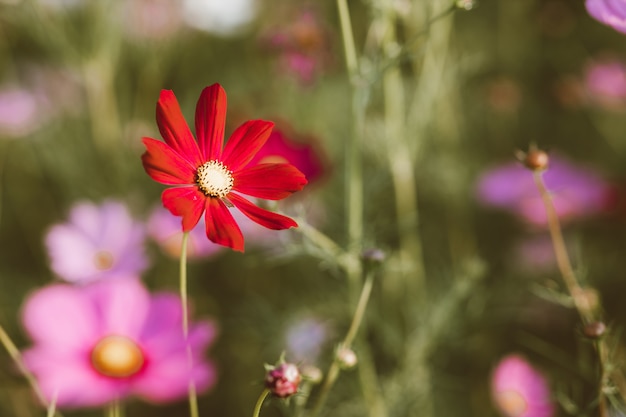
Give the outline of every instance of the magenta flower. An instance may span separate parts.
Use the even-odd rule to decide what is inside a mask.
[[[537,371],[520,355],[512,354],[503,358],[496,367],[493,373],[491,383],[491,393],[494,404],[504,417],[550,417],[555,413],[555,408],[550,398],[550,390],[544,377]]]
[[[186,344],[181,328],[181,301],[176,295],[165,293],[150,294],[136,279],[126,280],[108,280],[80,287],[58,284],[39,290],[28,298],[23,311],[23,324],[35,344],[23,354],[26,366],[34,374],[45,397],[49,400],[56,397],[59,407],[98,407],[129,396],[137,396],[152,402],[161,403],[185,397],[191,381],[199,392],[203,392],[214,384],[216,378],[214,367],[202,357],[217,331],[211,322],[204,321],[190,325],[188,341],[192,354],[191,366],[188,358]]]
[[[315,144],[314,139],[305,136],[301,141],[294,140],[293,134],[288,134],[284,131],[279,129],[274,129],[263,147],[257,153],[250,163],[252,166],[264,163],[288,163],[296,167],[299,171],[303,173],[309,184],[313,183],[321,178],[325,173],[325,167],[326,163],[322,154]]]
[[[51,262],[51,268],[60,278],[70,282],[79,283],[90,282],[105,278],[128,277],[138,276],[149,264],[144,252],[144,228],[142,224],[134,221],[124,204],[113,201],[108,201],[99,206],[92,203],[82,202],[74,205],[70,212],[69,222],[55,225],[47,232],[45,242]]]
[[[592,17],[602,23],[611,27],[619,32],[626,33],[626,3],[622,0],[586,0],[585,5],[588,12]]]
[[[562,158],[551,156],[549,168],[543,174],[546,185],[551,194],[555,208],[561,220],[568,220],[585,217],[603,212],[609,208],[612,195],[612,188],[594,171],[573,165]],[[538,225],[545,225],[547,220],[545,207],[533,179],[533,174],[520,163],[512,162],[487,171],[479,178],[477,186],[477,197],[484,204],[509,210],[530,223]]]
[[[147,233],[159,246],[164,253],[174,258],[180,258],[182,239],[183,234],[180,224],[180,218],[171,214],[169,211],[159,206],[154,209],[150,215],[147,224]],[[198,259],[210,257],[221,252],[223,246],[214,243],[207,239],[205,232],[204,219],[200,218],[200,227],[193,228],[189,233],[187,247],[187,255],[189,259]],[[255,222],[250,222],[258,226]],[[263,228],[259,226],[260,229],[267,230]]]

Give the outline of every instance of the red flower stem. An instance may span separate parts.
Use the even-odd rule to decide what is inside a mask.
[[[256,403],[253,413],[253,417],[259,417],[261,408],[263,403],[266,398],[270,393],[270,390],[266,388],[262,392],[259,397]]]
[[[183,334],[186,344],[186,351],[188,359],[188,365],[190,372],[193,368],[192,355],[191,348],[187,342],[189,328],[188,317],[187,275],[187,251],[189,232],[184,232],[182,237],[180,259],[179,275],[181,304],[182,310],[182,328]],[[190,412],[190,417],[198,417],[199,413],[198,408],[196,390],[193,380],[190,379],[188,389],[188,396]]]
[[[0,342],[4,347],[10,356],[20,372],[25,378],[31,387],[37,397],[46,408],[50,408],[50,405],[43,394],[34,375],[30,372],[23,361],[21,354],[9,336],[0,324]],[[63,417],[60,412],[55,410],[56,415],[59,417]]]

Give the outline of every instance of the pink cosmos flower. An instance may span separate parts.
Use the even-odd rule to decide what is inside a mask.
[[[252,165],[267,163],[290,163],[303,173],[309,184],[313,183],[320,179],[325,173],[325,167],[326,163],[322,154],[316,146],[312,138],[306,136],[301,142],[294,140],[295,134],[286,132],[289,130],[274,129],[263,147],[257,153],[250,163]]]
[[[588,12],[592,17],[602,23],[611,27],[619,32],[626,33],[626,4],[621,0],[586,0],[585,5]]]
[[[28,298],[23,309],[23,324],[35,344],[24,352],[24,360],[27,367],[35,376],[46,399],[56,398],[59,407],[98,407],[133,395],[158,403],[175,400],[186,396],[189,384],[193,382],[199,393],[214,385],[216,377],[213,365],[202,357],[217,333],[213,323],[206,321],[191,324],[186,344],[181,328],[181,303],[178,296],[168,293],[150,294],[136,279],[103,281],[86,286],[53,285],[37,291]],[[192,351],[191,364],[187,354],[187,343]]]
[[[283,28],[271,31],[264,38],[265,43],[279,54],[279,69],[286,74],[292,75],[303,85],[311,85],[330,63],[331,58],[328,52],[330,44],[328,33],[318,13],[313,8],[305,8],[299,10],[296,16],[290,20],[290,24]]]
[[[585,85],[590,101],[603,107],[617,109],[623,108],[626,103],[626,65],[622,62],[616,59],[611,58],[594,61],[587,67],[585,75]]]
[[[555,413],[555,408],[550,398],[550,391],[545,378],[530,365],[521,355],[512,354],[503,358],[497,365],[493,373],[491,381],[491,393],[494,404],[504,417],[550,417]]]
[[[161,207],[156,207],[150,215],[147,224],[147,233],[160,247],[162,251],[173,258],[179,258],[181,249],[182,239],[183,233],[180,226],[180,219],[172,214],[167,210]],[[221,252],[223,246],[215,244],[207,239],[205,234],[204,227],[197,227],[192,230],[189,234],[187,245],[187,255],[189,259],[200,259],[210,257]],[[201,226],[204,224],[204,220],[200,219]],[[260,228],[257,224],[249,221]]]
[[[76,283],[86,283],[106,278],[129,277],[136,276],[148,267],[148,261],[144,252],[144,225],[133,220],[125,205],[115,201],[108,201],[99,206],[88,202],[76,203],[71,210],[68,222],[52,226],[45,237],[45,243],[51,262],[51,268],[61,279]]]
[[[0,136],[15,137],[25,136],[36,130],[41,124],[41,104],[36,94],[30,91],[14,86],[8,86],[0,89]]]
[[[551,156],[549,167],[543,174],[546,185],[552,196],[554,206],[561,220],[570,220],[604,212],[609,208],[613,192],[612,188],[594,171],[573,165],[564,159],[557,156]],[[529,223],[537,225],[545,225],[547,221],[546,211],[543,202],[535,184],[532,173],[520,163],[512,162],[487,171],[479,179],[477,185],[477,195],[479,200],[485,204],[509,210],[518,215]]]

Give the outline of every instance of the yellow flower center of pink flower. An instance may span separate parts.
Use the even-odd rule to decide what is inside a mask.
[[[137,373],[142,367],[144,363],[144,357],[141,350],[134,341],[122,336],[107,336],[99,341],[91,353],[91,360],[92,364],[97,371],[102,374],[110,377],[121,378],[129,377]]]
[[[110,252],[106,251],[97,251],[93,258],[93,261],[96,268],[97,269],[102,271],[106,270],[111,269],[114,263],[114,257]]]
[[[496,401],[499,406],[504,413],[509,417],[520,417],[527,409],[527,403],[524,397],[518,392],[510,390],[512,391],[504,391],[497,394]]]
[[[208,196],[222,198],[226,196],[231,190],[234,184],[234,179],[231,171],[221,162],[216,160],[213,160],[205,163],[197,169],[196,177],[196,181],[200,189]]]

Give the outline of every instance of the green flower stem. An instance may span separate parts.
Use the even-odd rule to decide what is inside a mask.
[[[563,237],[558,216],[550,194],[545,184],[541,171],[533,171],[534,180],[542,198],[545,208],[557,264],[569,293],[581,318],[584,323],[591,323],[594,319],[594,312],[590,309],[583,296],[584,290],[579,283],[573,270]],[[604,392],[604,388],[610,385],[611,373],[608,368],[610,360],[609,355],[609,349],[607,345],[607,334],[601,339],[596,342],[596,350],[601,371],[601,375],[598,394],[600,417],[609,417],[608,408],[606,405],[606,396]],[[623,377],[621,369],[615,369],[616,378]]]
[[[370,271],[367,275],[355,310],[351,324],[343,340],[339,345],[336,352],[340,352],[343,349],[350,349],[359,329],[365,314],[367,305],[371,294],[374,278],[374,272]],[[328,371],[324,383],[321,388],[316,402],[312,409],[309,417],[313,417],[317,416],[325,402],[332,387],[340,374],[341,366],[337,353],[335,357]]]
[[[54,417],[56,413],[56,396],[54,396],[51,401],[47,408],[47,417]]]
[[[344,47],[347,69],[352,81],[358,72],[358,65],[357,56],[353,34],[349,9],[347,4],[347,0],[337,0],[337,5],[339,13],[342,36]]]
[[[256,403],[253,413],[253,417],[259,417],[261,408],[263,403],[268,395],[270,394],[270,390],[266,388],[262,392],[259,397]]]
[[[179,274],[180,292],[182,311],[182,329],[184,338],[187,343],[187,339],[189,330],[187,284],[187,252],[189,232],[184,232],[182,237],[180,259]],[[199,413],[198,409],[196,389],[193,381],[190,381],[188,388],[188,396],[190,412],[190,417],[198,417]],[[191,347],[187,344],[186,349],[188,360],[188,365],[190,370],[193,368]]]
[[[423,264],[422,245],[418,227],[417,186],[414,176],[416,171],[411,155],[411,151],[407,141],[406,120],[406,104],[405,89],[399,67],[395,65],[384,72],[383,81],[384,107],[385,111],[384,118],[388,160],[394,188],[395,206],[397,221],[397,231],[400,241],[399,259],[403,278],[402,287],[395,290],[404,292],[411,298],[426,299],[425,274]],[[397,21],[395,12],[392,4],[386,4],[382,19],[385,29],[385,35],[382,40],[382,48],[387,58],[392,58],[397,44],[396,27]]]
[[[552,199],[543,179],[542,172],[534,170],[533,174],[534,180],[543,201],[547,216],[547,219],[557,263],[565,284],[573,300],[575,306],[578,312],[585,323],[590,323],[593,319],[592,314],[587,307],[582,305],[580,295],[583,291],[574,273],[562,234],[558,217]]]
[[[181,304],[182,304],[182,329],[185,340],[188,335],[188,307],[187,284],[187,250],[189,233],[184,231],[182,238],[180,254],[179,276]]]
[[[333,262],[339,267],[345,270],[350,269],[349,255],[329,237],[311,225],[307,223],[305,219],[299,218],[295,219],[299,226],[295,230],[299,232],[318,249],[322,252],[324,258],[331,260]]]
[[[20,372],[25,378],[31,387],[37,397],[45,407],[49,409],[50,405],[43,394],[34,376],[27,368],[23,361],[22,355],[21,354],[11,339],[2,326],[0,326],[0,342],[4,347],[10,356]],[[62,417],[61,413],[55,410],[54,412],[57,417]]]
[[[105,412],[106,417],[121,417],[121,408],[119,400],[115,400],[108,406]]]

